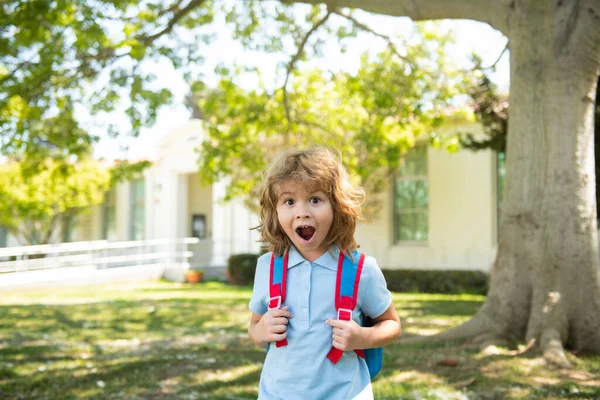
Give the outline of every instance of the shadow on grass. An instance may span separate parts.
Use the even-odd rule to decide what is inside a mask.
[[[161,354],[151,351],[138,353],[134,359],[124,358],[119,359],[92,357],[86,360],[87,366],[56,370],[38,371],[26,376],[11,376],[10,381],[3,382],[0,388],[3,392],[18,394],[26,398],[71,399],[87,398],[100,399],[127,398],[179,398],[184,393],[198,392],[213,398],[210,394],[225,390],[230,387],[250,385],[247,395],[257,397],[253,383],[258,381],[260,374],[260,362],[264,356],[261,351],[253,351],[229,349],[228,356],[224,358],[221,351],[205,351],[201,354],[190,349],[186,353],[166,352]],[[226,371],[245,366],[251,366],[253,371],[230,378],[222,379],[216,378],[204,381],[202,377],[206,376],[216,368],[220,369],[226,377]]]
[[[125,398],[180,398],[181,393],[204,393],[226,391],[228,387],[247,386],[247,398],[256,397],[256,387],[253,383],[258,381],[264,353],[239,337],[246,335],[247,312],[244,306],[235,301],[207,302],[201,299],[171,298],[152,301],[115,301],[68,305],[47,305],[41,304],[0,306],[0,398],[25,398],[72,399],[87,398],[102,399]],[[222,380],[217,376],[205,381],[201,376],[218,369],[228,376],[227,371],[248,365],[253,367],[252,371]],[[243,324],[231,321],[231,312],[236,310],[243,316]],[[177,381],[174,387],[168,386],[171,381]]]
[[[126,301],[98,289],[98,296],[87,290],[60,299],[63,304],[44,303],[0,305],[0,397],[9,398],[5,393],[15,393],[26,399],[164,399],[205,398],[209,399],[256,398],[261,367],[265,354],[263,350],[255,348],[247,336],[249,288],[227,286],[222,284],[178,285],[160,284],[132,288]],[[377,399],[425,399],[600,398],[600,390],[589,377],[600,373],[600,358],[579,367],[587,374],[570,376],[562,371],[541,372],[534,357],[499,355],[483,357],[471,346],[459,342],[388,346],[385,351],[384,368],[373,385]],[[410,331],[446,329],[459,323],[475,313],[482,303],[482,297],[394,294],[394,302],[404,319],[403,326]],[[444,367],[439,361],[450,358],[458,360],[456,367]],[[459,388],[461,382],[471,382]]]
[[[34,337],[40,339],[43,335],[78,338],[86,336],[92,337],[96,336],[110,338],[123,337],[134,337],[137,333],[168,332],[176,332],[188,329],[200,331],[206,321],[230,320],[229,312],[237,310],[246,312],[246,305],[233,299],[219,300],[173,298],[166,300],[144,301],[117,301],[72,305],[49,305],[39,304],[16,306],[0,306],[0,342],[15,340],[20,336],[24,339]]]
[[[562,370],[546,365],[540,355],[534,353],[523,355],[502,354],[482,355],[477,346],[463,341],[439,342],[432,342],[413,344],[394,344],[386,347],[383,368],[378,379],[382,382],[374,385],[377,399],[403,398],[412,399],[422,398],[443,399],[466,399],[470,400],[499,399],[600,399],[600,381],[595,370],[600,370],[600,356],[588,360],[580,359],[573,370]],[[409,334],[410,337],[424,337],[421,335]]]
[[[407,304],[406,303],[402,304],[401,310],[409,314],[418,315],[425,315],[432,316],[437,315],[446,317],[451,316],[471,316],[480,308],[482,303],[478,301],[452,300],[441,301],[438,300],[434,301],[412,301]]]

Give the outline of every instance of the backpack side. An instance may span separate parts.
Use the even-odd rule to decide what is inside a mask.
[[[375,378],[382,368],[383,362],[383,357],[384,347],[379,347],[377,348],[363,349],[365,359],[371,379]],[[368,327],[374,326],[372,320],[367,316],[363,314],[363,326]]]
[[[377,348],[363,349],[364,358],[366,362],[371,379],[375,378],[382,368],[383,362],[383,355],[384,347],[379,347]],[[367,327],[373,326],[373,322],[371,318],[365,315],[361,309],[362,317],[362,326]],[[346,259],[354,264],[360,261],[362,253],[357,250],[353,252],[354,263],[347,255]],[[360,275],[356,276],[357,281],[355,284],[356,297],[358,297],[358,290],[362,274],[362,267],[361,269]],[[363,263],[366,256],[366,254],[363,259]]]

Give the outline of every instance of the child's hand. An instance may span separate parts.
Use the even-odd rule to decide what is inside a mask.
[[[279,309],[272,309],[263,315],[260,321],[257,325],[258,338],[264,342],[276,342],[285,339],[287,336],[287,329],[288,319],[292,317],[288,306],[285,306]]]
[[[333,347],[334,347],[343,351],[352,351],[356,349],[363,349],[364,347],[362,339],[362,327],[353,320],[347,321],[329,318],[325,321],[329,325],[333,327]]]

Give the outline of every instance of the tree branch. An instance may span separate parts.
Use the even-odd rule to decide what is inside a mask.
[[[386,35],[376,32],[366,25],[357,20],[351,15],[347,15],[336,9],[332,12],[351,21],[356,27],[386,40],[388,44],[388,46],[392,51],[395,54],[400,58],[403,58],[401,54],[398,51],[395,45],[390,37]]]
[[[140,36],[136,38],[145,45],[149,45],[153,43],[156,39],[172,31],[174,27],[180,20],[186,16],[193,10],[201,5],[206,0],[191,0],[189,4],[183,8],[174,13],[172,19],[168,23],[165,28],[158,32],[152,35],[148,36]],[[171,7],[166,11],[174,11],[177,7]],[[180,2],[175,5],[179,6],[181,2]]]
[[[51,240],[50,239],[56,228],[56,224],[58,219],[58,214],[54,214],[50,222],[46,231],[43,236],[40,237],[44,238],[39,241],[42,243],[47,243]]]
[[[502,57],[505,52],[509,49],[509,42],[507,42],[504,48],[494,63],[487,67],[482,67],[483,70],[491,69],[495,67]]]
[[[507,35],[509,26],[508,21],[511,0],[482,0],[478,1],[466,0],[429,0],[425,1],[411,0],[373,0],[369,1],[359,0],[286,0],[290,3],[324,4],[330,7],[359,9],[371,13],[392,16],[403,16],[408,17],[416,21],[421,20],[448,19],[469,19],[487,23]]]
[[[289,131],[291,124],[291,113],[290,111],[287,93],[287,85],[291,74],[295,64],[299,59],[304,51],[304,48],[310,36],[321,26],[325,23],[332,13],[329,9],[325,16],[320,20],[315,23],[303,38],[301,42],[298,47],[298,51],[296,53],[292,58],[288,64],[286,71],[286,76],[285,81],[282,87],[283,91],[283,103],[288,123],[287,129],[289,133]]]
[[[24,224],[24,229],[20,231],[23,238],[28,245],[34,245],[38,244],[35,235],[35,226],[34,226],[32,221],[31,220],[27,220]]]
[[[169,7],[164,9],[159,12],[158,13],[157,15],[159,18],[169,13],[173,12],[178,9],[184,0],[178,0],[177,2]]]
[[[39,65],[39,63],[37,63],[29,61],[24,61],[15,66],[17,67],[15,67],[11,72],[0,79],[0,84],[1,84],[6,81],[13,77],[16,73],[16,72],[35,65]]]

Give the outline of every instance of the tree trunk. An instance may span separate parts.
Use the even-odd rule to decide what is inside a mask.
[[[547,342],[556,338],[573,349],[600,352],[600,296],[595,195],[594,140],[594,97],[600,62],[600,43],[591,41],[589,27],[594,14],[580,7],[580,2],[571,2],[567,5],[559,3],[540,2],[540,9],[534,5],[516,6],[510,18],[511,74],[510,110],[504,211],[501,217],[500,246],[487,303],[481,311],[492,316],[501,331],[524,340],[536,339],[546,350],[558,344]]]
[[[353,7],[388,15],[406,15],[416,20],[439,18],[467,18],[489,23],[508,37],[511,51],[511,87],[504,200],[500,226],[500,245],[491,275],[490,289],[485,304],[471,321],[435,336],[437,340],[473,337],[506,338],[538,344],[548,359],[560,364],[568,364],[563,348],[600,353],[600,277],[596,220],[593,118],[595,88],[600,69],[600,3],[596,0],[510,0],[469,2],[462,0],[391,1],[361,2],[354,0],[325,1],[334,7]],[[317,3],[323,0],[303,0],[310,3]]]
[[[594,142],[594,98],[600,63],[600,46],[597,15],[590,9],[580,7],[580,1],[567,4],[516,2],[510,16],[511,81],[509,131],[507,147],[505,190],[500,230],[500,245],[491,276],[491,285],[485,305],[470,322],[441,336],[450,337],[465,337],[482,334],[539,344],[546,358],[558,364],[568,365],[563,348],[600,353],[600,293],[595,195]]]

